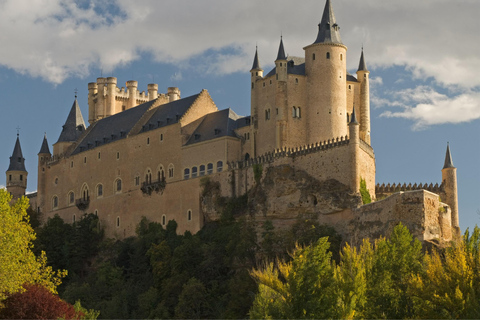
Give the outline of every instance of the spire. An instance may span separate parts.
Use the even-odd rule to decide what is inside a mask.
[[[259,65],[258,52],[258,47],[256,47],[256,49],[253,65],[251,70],[261,70],[260,63]]]
[[[75,99],[69,114],[63,128],[59,138],[57,142],[71,142],[76,141],[81,134],[85,131],[85,123],[78,104],[77,99]]]
[[[17,137],[14,149],[11,157],[10,158],[10,164],[7,171],[26,171],[25,165],[24,163],[25,159],[23,157],[19,139],[19,135],[17,132]]]
[[[276,60],[276,61],[279,60],[286,60],[286,58],[283,42],[283,37],[281,36],[280,46],[279,47],[278,54]]]
[[[456,168],[453,165],[453,163],[450,151],[448,141],[447,143],[447,147],[445,159],[444,165],[443,169],[450,168]]]
[[[49,148],[47,140],[46,133],[45,133],[41,148],[39,153],[37,154],[51,154]]]
[[[336,21],[333,10],[330,0],[327,0],[325,6],[321,22],[318,26],[319,28],[317,38],[314,43],[335,43],[342,44],[339,29],[340,29]]]
[[[360,59],[359,66],[357,71],[368,71],[366,65],[364,57],[363,46],[362,48],[361,57]]]
[[[358,123],[356,118],[355,107],[353,107],[353,110],[351,116],[350,124],[357,124],[358,126]]]

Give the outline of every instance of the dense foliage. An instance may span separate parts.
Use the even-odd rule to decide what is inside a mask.
[[[447,249],[443,252],[422,253],[422,247],[418,240],[414,240],[406,227],[399,224],[394,230],[389,239],[382,238],[377,240],[372,244],[366,239],[358,250],[347,245],[343,246],[339,264],[332,260],[328,249],[329,245],[325,238],[320,239],[313,245],[296,248],[292,255],[293,260],[286,262],[279,260],[252,271],[252,275],[258,283],[258,291],[249,314],[252,319],[293,318],[371,318],[394,319],[427,318],[480,318],[480,229],[476,228],[471,236],[467,230],[462,242]]]

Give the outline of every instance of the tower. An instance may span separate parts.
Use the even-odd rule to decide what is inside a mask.
[[[47,162],[51,159],[51,155],[48,144],[47,138],[45,133],[40,150],[38,154],[38,163],[37,192],[37,208],[45,208],[45,200],[44,198],[46,186],[46,176]]]
[[[446,199],[443,201],[448,204],[451,209],[451,213],[452,233],[458,237],[460,236],[459,222],[458,209],[458,203],[457,182],[456,169],[453,165],[453,163],[449,147],[448,143],[445,157],[444,166],[442,170],[442,181],[443,187],[445,194]]]
[[[25,195],[27,184],[27,176],[28,174],[25,167],[25,160],[23,157],[19,139],[19,135],[17,132],[17,137],[14,149],[11,157],[10,158],[10,164],[6,173],[6,181],[7,191],[11,193],[13,197],[13,199],[17,199]]]
[[[349,124],[349,134],[350,142],[349,140],[350,156],[351,178],[350,187],[353,192],[358,192],[360,189],[360,155],[359,157],[360,149],[360,141],[359,124],[356,117],[355,109],[354,107],[351,116],[351,120]]]
[[[76,98],[71,108],[70,112],[64,125],[63,126],[62,131],[57,142],[53,145],[54,151],[54,155],[58,155],[62,154],[67,151],[67,148],[72,145],[72,143],[76,141],[85,130],[85,124]]]
[[[256,141],[256,132],[258,128],[258,105],[257,98],[258,100],[257,93],[257,81],[263,78],[263,70],[260,65],[258,55],[258,48],[256,48],[252,69],[250,70],[251,76],[251,121],[252,135],[253,139],[251,139],[251,150],[253,150],[253,156],[256,157],[256,149],[255,145]]]
[[[362,49],[361,56],[357,73],[357,79],[360,83],[359,101],[360,113],[360,138],[369,144],[371,144],[370,129],[370,110],[369,87],[369,72],[366,66],[364,56],[363,47]]]
[[[346,108],[347,99],[346,96],[346,54],[347,48],[341,41],[339,27],[336,21],[330,0],[327,0],[319,27],[317,38],[314,43],[308,46],[304,47],[305,53],[305,72],[307,79],[307,87],[306,85],[307,99],[306,113],[307,119],[307,144],[313,143],[347,135]]]
[[[267,110],[269,119],[273,117],[275,120],[275,149],[283,148],[286,143],[286,135],[287,126],[286,115],[288,114],[287,95],[287,86],[288,82],[287,67],[287,59],[284,48],[283,41],[283,37],[281,37],[278,53],[275,61],[276,79],[275,102],[275,108]]]

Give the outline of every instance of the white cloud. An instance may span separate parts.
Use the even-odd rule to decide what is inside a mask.
[[[392,100],[388,100],[384,99],[382,102],[401,109],[400,111],[386,111],[380,116],[388,117],[405,118],[414,121],[413,129],[417,130],[422,129],[428,126],[449,123],[457,123],[466,122],[480,118],[480,92],[468,91],[452,97],[440,93],[426,86],[420,86],[413,89],[407,89],[395,93]]]

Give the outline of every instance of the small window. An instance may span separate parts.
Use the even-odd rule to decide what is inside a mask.
[[[166,217],[164,214],[162,217],[162,225],[165,226],[166,224]]]
[[[192,220],[192,211],[190,210],[188,210],[187,215],[187,220],[190,221]]]
[[[223,163],[222,161],[218,161],[217,164],[217,172],[222,172],[223,168]]]
[[[192,170],[192,178],[193,178],[197,177],[198,169],[197,167],[193,167]]]
[[[265,82],[263,82],[263,87],[265,87]]]
[[[58,197],[56,196],[55,195],[52,199],[52,208],[54,209],[58,208]]]
[[[295,81],[296,84],[298,84],[298,78],[296,78]]]
[[[74,166],[74,162],[72,160],[71,162],[71,168],[75,167]]]
[[[116,159],[119,160],[120,158],[120,154],[118,151],[116,154]]]
[[[169,173],[169,178],[173,178],[174,176],[174,168],[172,167],[168,169]]]
[[[120,227],[120,217],[117,216],[116,222],[116,226],[119,227]]]
[[[101,154],[102,153],[98,152],[98,157],[99,161],[101,158]]]
[[[76,216],[77,215],[73,214],[72,221],[74,224],[76,221]]]
[[[330,59],[330,52],[327,52],[326,55],[326,59]]]
[[[95,210],[94,212],[95,216],[98,216],[98,210]]]
[[[147,145],[149,145],[150,144],[150,140],[148,136],[147,141]]]
[[[301,118],[301,108],[299,107],[297,107],[296,112],[296,116],[297,118]]]
[[[140,176],[136,176],[135,179],[135,186],[139,186],[140,184]]]
[[[21,173],[20,177],[20,181],[23,181],[23,175]]]
[[[115,184],[116,186],[116,192],[121,192],[122,188],[122,181],[121,179],[117,179]]]
[[[200,165],[199,174],[199,176],[204,176],[205,174],[205,165]]]
[[[160,141],[163,141],[163,134],[160,134]]]
[[[9,177],[9,181],[13,180],[12,179],[12,175],[10,173]]]
[[[350,86],[349,84],[348,89],[351,90],[351,85]]]
[[[277,107],[276,109],[276,113],[278,116],[279,113],[279,109]]]
[[[201,136],[200,134],[195,134],[194,137],[195,140],[199,140]]]
[[[296,116],[296,108],[294,105],[292,108],[292,117],[295,118]]]
[[[315,60],[315,53],[313,53],[312,58],[312,60]]]
[[[343,61],[343,54],[340,54],[340,60]]]
[[[208,175],[213,173],[213,163],[209,163],[208,165],[207,163],[207,173]]]
[[[58,178],[55,178],[54,182],[56,186],[58,183]]]
[[[101,184],[100,183],[97,187],[97,197],[99,197],[103,196],[103,185]]]
[[[252,81],[251,85],[251,89],[254,89],[254,83]]]
[[[184,171],[184,179],[189,179],[190,177],[190,170],[189,168],[185,168]]]
[[[68,196],[69,202],[70,205],[74,204],[75,199],[74,196],[74,192],[70,192]]]
[[[278,80],[278,74],[276,74],[276,80]]]
[[[221,131],[220,129],[214,129],[214,135],[219,135]]]

